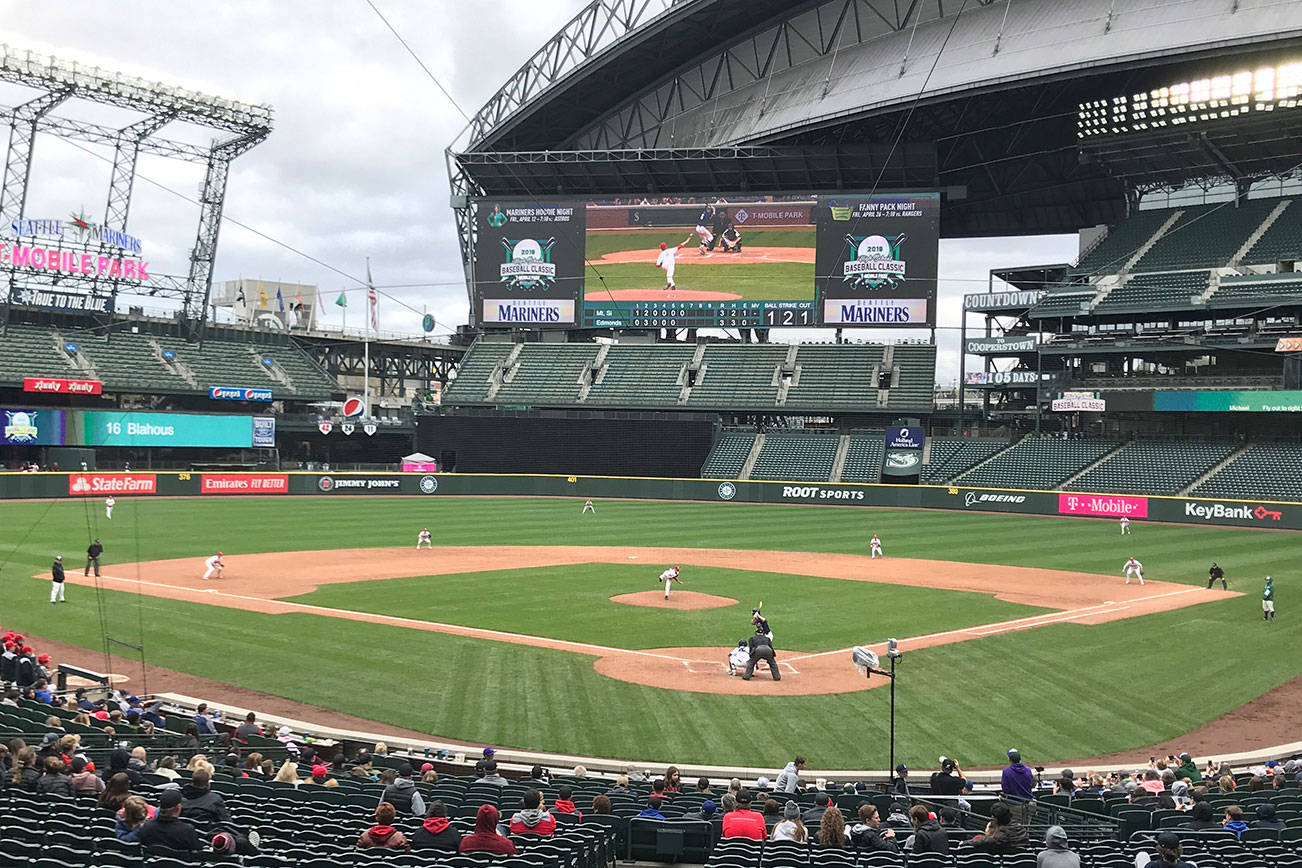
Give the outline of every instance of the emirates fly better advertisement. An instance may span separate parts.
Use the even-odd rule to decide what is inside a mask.
[[[816,218],[816,290],[824,325],[858,327],[934,327],[935,321],[940,195],[932,193],[892,193],[819,197]]]

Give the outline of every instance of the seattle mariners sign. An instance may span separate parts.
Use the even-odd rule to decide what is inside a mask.
[[[508,324],[519,323],[565,326],[576,324],[576,305],[581,297],[584,279],[585,211],[580,201],[546,202],[519,200],[485,200],[477,203],[474,278],[475,306],[480,322]]]

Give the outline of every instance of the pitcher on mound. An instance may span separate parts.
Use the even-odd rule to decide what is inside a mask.
[[[678,566],[673,566],[660,574],[659,579],[664,582],[664,596],[665,600],[669,599],[672,584],[676,582],[680,584],[679,573],[680,571]]]

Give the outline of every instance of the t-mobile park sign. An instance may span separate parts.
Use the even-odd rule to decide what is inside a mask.
[[[91,222],[83,215],[73,214],[68,219],[48,218],[19,218],[3,229],[8,243],[0,244],[0,267],[66,274],[77,274],[142,283],[150,279],[148,262],[140,258],[142,247],[141,240],[117,229]]]

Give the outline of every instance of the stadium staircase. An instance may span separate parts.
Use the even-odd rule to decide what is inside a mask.
[[[848,482],[879,483],[883,460],[884,444],[884,432],[879,431],[866,434],[850,434],[846,455],[840,474],[840,481]]]
[[[1278,202],[1265,218],[1248,237],[1227,264],[1232,267],[1238,266],[1248,255],[1261,239],[1271,228],[1290,205],[1292,200],[1285,199]]]
[[[1229,455],[1237,450],[1238,444],[1227,442],[1211,442],[1135,440],[1125,444],[1062,486],[1067,490],[1133,494],[1176,495],[1194,480],[1204,476],[1208,468],[1218,465]]]
[[[1244,455],[1250,449],[1250,444],[1244,443],[1212,467],[1194,479],[1177,493],[1181,495],[1188,495],[1205,482],[1217,474]]]
[[[64,354],[67,362],[73,369],[87,379],[101,379],[94,364],[82,349],[80,340],[69,341],[57,330],[51,330],[51,336],[56,352]],[[73,353],[68,353],[65,347],[69,343],[77,343],[78,349]]]
[[[954,479],[962,474],[979,466],[1012,446],[1006,438],[966,437],[932,437],[927,440],[920,480],[923,484],[942,484]]]
[[[965,485],[1006,488],[1055,489],[1118,447],[1116,442],[1104,440],[1062,440],[1055,438],[1039,438],[1029,436],[956,478]]]
[[[737,479],[746,480],[750,479],[753,471],[764,445],[766,438],[765,433],[758,433],[755,437],[750,449],[739,471]]]
[[[1108,461],[1125,447],[1126,444],[1119,444],[1119,445],[1061,483],[1060,487],[1065,490],[1069,489],[1073,483],[1093,470]]]
[[[701,469],[701,477],[708,479],[742,479],[745,468],[755,451],[755,443],[757,436],[754,431],[733,431],[724,431],[716,441]]]
[[[1119,270],[1123,273],[1128,272],[1136,267],[1139,262],[1148,254],[1179,220],[1184,214],[1183,210],[1177,209],[1172,211],[1169,215],[1146,240],[1134,252],[1125,262]]]
[[[834,456],[831,472],[829,476],[829,482],[840,482],[850,444],[851,439],[849,435],[840,435],[836,452]]]
[[[1218,497],[1260,500],[1302,500],[1302,474],[1298,474],[1298,467],[1302,465],[1302,443],[1253,443],[1240,452],[1234,460],[1190,489],[1191,494],[1202,497]]]
[[[821,433],[786,432],[773,432],[766,435],[761,435],[764,439],[755,461],[746,478],[773,481],[798,481],[827,482],[832,472],[835,455],[839,447],[840,436]]]

